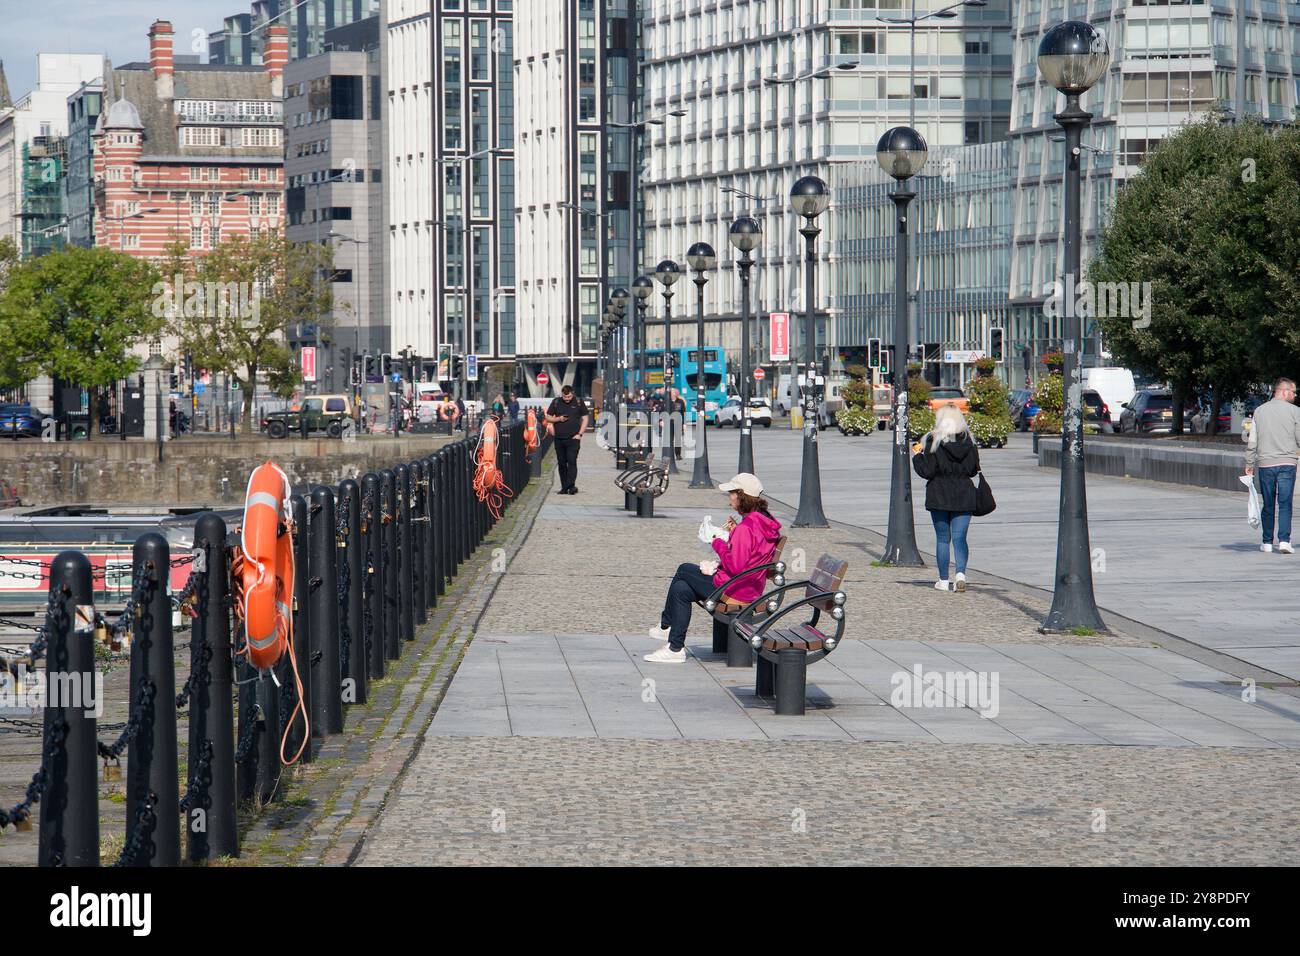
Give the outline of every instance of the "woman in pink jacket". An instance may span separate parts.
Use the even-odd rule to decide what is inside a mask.
[[[717,538],[711,543],[718,559],[699,564],[685,563],[680,565],[668,589],[659,627],[649,629],[650,637],[667,642],[664,647],[645,656],[644,660],[657,663],[680,663],[686,660],[684,644],[694,602],[707,597],[720,586],[727,585],[724,592],[731,600],[747,603],[754,601],[762,594],[766,578],[764,570],[742,576],[744,570],[772,562],[782,526],[769,514],[767,502],[761,497],[764,488],[755,475],[742,473],[718,487],[729,494],[730,507],[742,517],[738,523],[733,517],[727,521],[728,541]]]

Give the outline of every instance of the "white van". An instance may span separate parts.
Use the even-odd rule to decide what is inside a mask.
[[[1082,384],[1084,389],[1091,389],[1098,392],[1109,409],[1112,423],[1117,426],[1125,403],[1131,400],[1136,393],[1136,386],[1132,372],[1126,368],[1116,367],[1093,367],[1082,369]]]

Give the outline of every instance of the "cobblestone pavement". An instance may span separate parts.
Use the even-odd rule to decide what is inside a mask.
[[[517,738],[429,738],[358,860],[361,865],[591,865],[596,864],[831,865],[835,864],[968,865],[1294,865],[1300,858],[1300,831],[1296,827],[1296,762],[1291,752],[1203,749],[855,743],[584,740]]]
[[[515,671],[514,699],[529,704],[495,730],[454,728],[455,708],[488,705],[494,691],[475,663],[517,646],[528,656],[550,643],[566,658],[582,695],[613,680],[601,667],[639,666],[646,628],[656,620],[667,581],[677,564],[706,556],[693,532],[704,514],[726,515],[724,495],[688,489],[684,474],[657,503],[654,521],[623,513],[607,456],[584,450],[576,498],[551,495],[495,592],[441,710],[356,861],[362,865],[417,864],[1110,864],[1294,864],[1300,860],[1296,792],[1296,710],[1293,696],[1268,697],[1266,721],[1274,737],[1257,738],[1252,746],[1221,746],[1193,716],[1154,746],[1039,743],[941,742],[943,734],[910,740],[679,739],[727,735],[671,731],[656,739],[631,700],[604,713],[613,731],[564,727],[546,660],[532,660],[533,675]],[[909,655],[985,666],[991,655],[1029,668],[1056,660],[1068,694],[1138,713],[1156,697],[1224,715],[1239,693],[1238,671],[1222,672],[1158,646],[1142,628],[1111,618],[1112,634],[1048,638],[1036,630],[1048,607],[1045,594],[977,573],[965,595],[933,591],[928,572],[873,567],[879,539],[840,527],[821,531],[790,529],[788,558],[812,563],[823,550],[850,560],[848,641],[837,654]],[[717,699],[743,706],[708,670],[711,627],[697,612],[688,639],[698,660],[654,672],[661,695],[681,680],[687,697],[710,680],[714,697],[697,712],[712,722]],[[769,721],[814,721],[823,713],[814,699],[807,718],[765,718]],[[810,686],[834,660],[810,668]]]

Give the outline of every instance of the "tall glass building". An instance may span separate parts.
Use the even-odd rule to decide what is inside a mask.
[[[328,46],[325,36],[326,31],[362,20],[378,13],[378,0],[254,0],[248,12],[225,17],[222,28],[208,34],[208,61],[214,64],[251,66],[260,65],[264,48],[265,28],[271,21],[288,27],[290,61],[294,61],[325,52]]]
[[[469,352],[478,356],[480,368],[513,361],[516,350],[515,266],[514,0],[389,0],[383,7],[383,81],[386,99],[385,188],[388,261],[386,310],[391,317],[393,349],[399,351],[408,345],[421,357],[433,357],[444,342],[463,352],[466,315],[470,316]]]
[[[907,184],[916,194],[908,213],[914,229],[908,291],[916,326],[909,334],[911,344],[924,346],[926,375],[937,384],[957,384],[969,376],[970,352],[987,352],[992,328],[1006,327],[1010,310],[1008,292],[1013,203],[1012,188],[1011,144],[1004,141],[963,147],[943,146],[931,149],[926,168]],[[896,224],[894,204],[888,195],[897,187],[875,159],[832,168],[839,238],[832,253],[839,265],[830,305],[837,318],[843,360],[865,365],[864,345],[873,337],[890,346],[894,341]]]

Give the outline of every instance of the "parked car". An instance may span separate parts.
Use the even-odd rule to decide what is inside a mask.
[[[0,406],[0,437],[41,437],[43,422],[49,415],[26,404],[14,404]]]
[[[1084,388],[1096,391],[1110,411],[1112,424],[1116,423],[1124,403],[1132,399],[1136,391],[1136,387],[1133,374],[1129,369],[1120,367],[1088,367],[1081,370],[1082,384]]]
[[[969,413],[969,401],[963,393],[960,388],[949,386],[932,386],[930,392],[929,407],[935,411],[946,405],[955,405],[964,415]]]
[[[716,413],[715,424],[720,427],[729,425],[736,428],[741,426],[741,401],[739,397],[734,396],[727,399]],[[754,425],[761,425],[766,428],[770,428],[772,423],[772,411],[769,398],[764,397],[750,397],[750,419]]]
[[[1009,409],[1014,428],[1019,431],[1028,431],[1032,428],[1034,420],[1040,411],[1035,401],[1033,391],[1029,389],[1018,389],[1011,392],[1009,398]]]
[[[1219,405],[1217,431],[1221,434],[1227,434],[1231,432],[1232,409],[1232,402],[1226,401]],[[1251,418],[1258,407],[1269,400],[1266,396],[1252,396],[1243,400],[1245,416]]]
[[[1134,397],[1124,404],[1119,419],[1119,432],[1124,433],[1147,434],[1167,434],[1172,430],[1173,408],[1173,396],[1171,391],[1163,389],[1145,389],[1135,393]]]
[[[281,439],[292,433],[299,433],[301,428],[301,416],[305,414],[309,433],[323,431],[331,438],[342,437],[344,419],[353,417],[349,396],[341,395],[309,395],[301,401],[302,408],[269,413],[261,420],[261,430],[274,439]]]
[[[1092,425],[1097,427],[1099,432],[1103,434],[1111,434],[1115,431],[1111,418],[1111,411],[1099,392],[1093,389],[1083,389],[1082,394],[1082,399],[1084,406],[1084,420],[1086,425]]]

